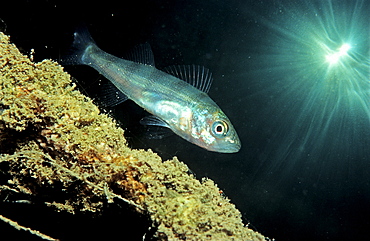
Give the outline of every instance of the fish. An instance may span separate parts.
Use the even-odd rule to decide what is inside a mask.
[[[171,66],[162,71],[155,67],[153,54],[149,45],[142,47],[135,61],[114,56],[100,49],[85,26],[77,28],[71,50],[74,51],[62,58],[62,64],[73,65],[86,65],[92,67],[110,81],[114,90],[113,105],[130,99],[152,115],[145,117],[139,122],[145,125],[165,127],[184,139],[209,151],[221,153],[237,153],[241,147],[241,143],[236,131],[228,118],[216,103],[207,95],[213,79],[209,70],[203,67],[195,65]]]

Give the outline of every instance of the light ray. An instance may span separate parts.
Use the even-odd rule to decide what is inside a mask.
[[[266,99],[265,111],[261,113],[260,119],[270,118],[272,122],[260,127],[268,129],[270,144],[265,145],[266,157],[276,161],[268,171],[273,172],[284,166],[286,171],[292,170],[298,166],[302,167],[302,162],[309,163],[316,163],[322,161],[327,165],[326,171],[330,173],[330,168],[338,170],[343,167],[339,172],[346,172],[347,161],[360,159],[370,155],[370,98],[370,24],[367,14],[370,10],[369,1],[298,1],[294,4],[283,1],[279,3],[274,2],[275,11],[267,17],[257,18],[260,25],[266,27],[265,34],[254,51],[259,52],[255,57],[257,63],[254,76],[264,76],[264,80],[258,79],[262,92]],[[334,166],[334,158],[338,160]]]

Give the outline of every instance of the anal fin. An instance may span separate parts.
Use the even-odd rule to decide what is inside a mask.
[[[102,81],[99,96],[98,98],[101,103],[106,106],[111,107],[115,106],[122,103],[128,99],[128,97],[119,90],[114,84],[109,81]]]

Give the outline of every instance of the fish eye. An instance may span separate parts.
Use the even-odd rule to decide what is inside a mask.
[[[224,121],[216,121],[213,123],[212,130],[213,134],[218,137],[221,137],[226,135],[228,131],[228,126],[226,122]]]

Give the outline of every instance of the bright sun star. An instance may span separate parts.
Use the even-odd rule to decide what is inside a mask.
[[[342,45],[338,50],[326,55],[326,60],[331,64],[336,64],[342,57],[346,56],[348,51],[351,47],[349,44],[346,43]]]
[[[259,86],[256,91],[263,90],[262,97],[268,105],[264,107],[266,111],[260,114],[265,118],[269,118],[271,125],[271,135],[275,135],[276,141],[272,141],[266,145],[266,151],[272,150],[266,157],[274,161],[274,165],[285,166],[286,170],[293,170],[295,165],[320,163],[321,170],[335,170],[336,174],[347,171],[347,166],[354,160],[365,160],[370,154],[370,137],[369,133],[370,119],[370,46],[368,13],[370,8],[370,3],[361,0],[345,1],[277,1],[274,6],[275,11],[270,18],[258,18],[258,25],[266,27],[259,32],[266,33],[258,39],[255,61],[258,71],[256,75],[251,77],[257,79],[255,86]]]

